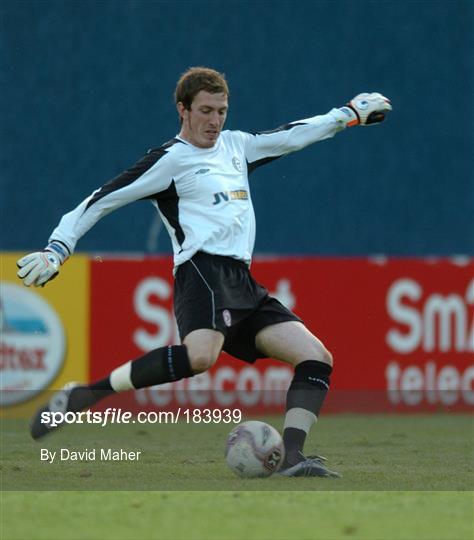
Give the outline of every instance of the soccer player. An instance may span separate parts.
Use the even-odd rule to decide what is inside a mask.
[[[151,150],[132,167],[94,192],[73,210],[63,216],[44,250],[27,255],[18,261],[18,275],[26,286],[42,286],[57,275],[60,267],[74,251],[77,242],[97,221],[110,212],[136,200],[149,199],[158,210],[171,238],[174,252],[174,309],[182,344],[158,348],[119,366],[106,378],[87,385],[70,384],[55,394],[48,403],[35,414],[31,426],[31,434],[36,440],[52,430],[40,420],[42,411],[78,411],[88,408],[104,397],[115,393],[179,380],[202,372],[212,367],[222,350],[251,364],[259,358],[272,357],[294,366],[294,376],[288,390],[283,434],[286,456],[280,473],[287,476],[340,476],[325,466],[323,458],[304,456],[303,447],[308,433],[317,419],[329,388],[333,362],[330,352],[296,315],[268,294],[268,290],[254,280],[249,270],[255,239],[255,218],[249,188],[249,176],[259,167],[284,155],[330,137],[350,126],[378,124],[391,109],[390,101],[379,93],[359,94],[345,106],[333,109],[326,114],[288,123],[273,131],[253,133],[223,130],[228,110],[229,89],[224,75],[212,69],[197,66],[185,72],[176,84],[175,97],[181,128],[178,135],[157,149]]]

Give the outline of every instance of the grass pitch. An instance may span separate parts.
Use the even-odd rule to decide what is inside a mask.
[[[472,540],[472,494],[452,492],[285,492],[43,492],[11,492],[3,496],[2,540],[149,540],[314,540]]]
[[[472,540],[474,533],[473,497],[474,477],[473,417],[465,415],[434,415],[326,416],[320,420],[306,446],[307,453],[317,451],[329,457],[329,466],[343,474],[343,479],[289,479],[276,476],[266,479],[242,480],[227,469],[223,456],[225,439],[231,426],[221,424],[199,425],[187,424],[143,426],[68,426],[38,444],[30,440],[24,421],[4,421],[2,428],[2,539],[161,539],[165,540],[220,539],[381,539]],[[53,451],[109,448],[143,452],[140,460],[127,462],[70,461],[47,463],[39,459],[41,447]],[[281,416],[263,419],[281,430]]]

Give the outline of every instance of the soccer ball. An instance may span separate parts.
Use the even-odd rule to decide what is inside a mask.
[[[260,421],[249,421],[241,424],[234,428],[228,435],[226,447],[226,460],[228,465],[233,472],[242,477],[250,478],[259,477],[268,477],[279,469],[284,459],[285,454],[284,445],[282,438],[278,431],[270,425]]]

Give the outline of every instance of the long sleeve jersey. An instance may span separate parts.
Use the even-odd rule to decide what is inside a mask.
[[[64,215],[49,240],[58,241],[65,245],[72,254],[79,239],[100,219],[109,213],[135,200],[149,199],[158,210],[172,241],[175,268],[190,258],[198,251],[232,257],[250,264],[255,241],[255,217],[249,189],[249,175],[258,167],[288,153],[298,150],[312,143],[332,137],[339,131],[345,128],[349,118],[342,109],[332,109],[329,113],[290,123],[272,131],[253,133],[228,130],[222,131],[212,148],[199,148],[177,136],[159,148],[151,150],[133,166],[94,192],[73,210]]]

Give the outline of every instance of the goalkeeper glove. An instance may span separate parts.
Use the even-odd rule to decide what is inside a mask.
[[[32,285],[36,287],[43,286],[49,281],[55,278],[58,274],[60,265],[66,261],[69,255],[64,246],[54,241],[46,247],[44,251],[32,253],[18,260],[17,265],[19,269],[17,276],[23,280],[23,284],[28,287]]]
[[[375,92],[376,93],[362,93],[353,98],[346,106],[341,108],[351,119],[348,121],[347,126],[359,125],[366,126],[382,122],[385,118],[386,112],[391,111],[392,107],[389,99],[379,93]]]

